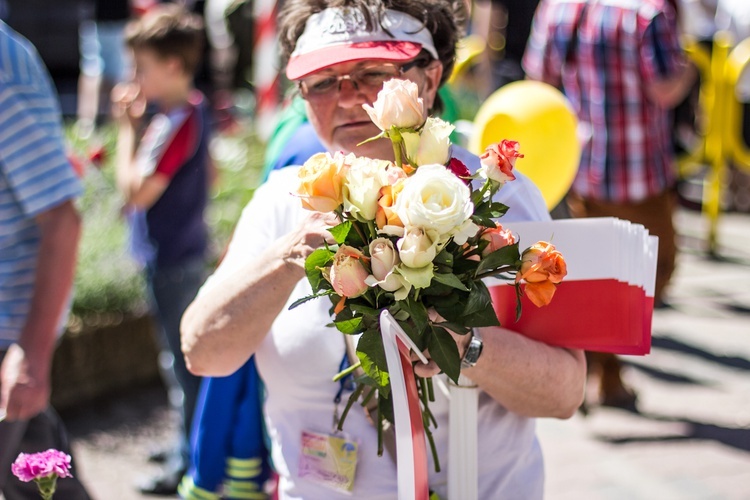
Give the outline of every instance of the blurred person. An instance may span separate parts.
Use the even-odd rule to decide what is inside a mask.
[[[655,294],[655,305],[664,305],[665,290],[674,269],[676,249],[673,219],[676,170],[671,135],[671,109],[687,95],[696,77],[696,69],[686,58],[678,42],[675,12],[666,0],[542,0],[536,13],[529,42],[523,63],[528,77],[562,88],[577,113],[582,151],[580,165],[567,201],[573,217],[613,216],[642,224],[653,234],[659,237]],[[621,364],[614,354],[588,353],[589,371],[600,376],[600,396],[602,404],[634,409],[636,394],[621,380]]]
[[[83,20],[79,27],[80,74],[78,82],[77,127],[82,136],[87,137],[93,132],[100,110],[101,95],[107,96],[114,85],[125,80],[130,72],[130,65],[124,45],[124,28],[131,15],[130,0],[94,0],[88,7],[91,12],[90,16]]]
[[[523,79],[525,75],[521,63],[531,29],[531,25],[539,0],[476,0],[477,4],[484,8],[483,12],[488,12],[488,18],[477,23],[483,27],[485,39],[487,40],[487,51],[490,67],[490,77],[488,95],[506,84]]]
[[[11,465],[20,452],[34,453],[53,448],[70,453],[69,443],[62,422],[49,404],[51,386],[50,373],[56,342],[64,327],[70,302],[81,222],[73,201],[81,194],[81,186],[66,156],[59,105],[49,76],[35,49],[29,42],[0,21],[0,122],[3,132],[0,143],[0,243],[0,404],[0,496],[7,500],[38,499],[37,484],[21,482],[11,474]],[[83,485],[75,478],[59,481],[57,488],[59,498],[75,500],[90,498]]]
[[[376,456],[378,433],[362,411],[349,413],[344,430],[358,442],[357,471],[351,496],[300,475],[299,464],[303,431],[330,432],[336,394],[346,388],[331,380],[347,359],[345,338],[330,327],[329,305],[324,301],[309,301],[290,311],[289,303],[310,293],[304,270],[304,259],[330,237],[324,216],[307,212],[290,192],[296,187],[299,165],[273,171],[244,211],[223,261],[183,316],[183,348],[191,370],[205,376],[225,376],[242,367],[253,354],[267,394],[263,410],[270,441],[272,461],[279,474],[279,498],[327,498],[393,499],[397,496],[396,462]],[[429,113],[440,110],[437,91],[451,73],[464,10],[463,0],[285,0],[278,24],[286,75],[299,86],[312,127],[328,151],[342,151],[393,161],[393,149],[388,141],[361,142],[380,133],[361,105],[373,102],[386,79],[403,78],[416,83]],[[493,464],[479,471],[479,498],[543,498],[543,459],[535,434],[533,416],[568,418],[582,399],[585,372],[583,352],[552,347],[501,328],[481,328],[483,347],[480,358],[465,357],[462,372],[481,387],[479,408],[480,462]],[[516,180],[499,191],[499,201],[509,204],[508,220],[549,220],[545,204],[535,185],[519,173]],[[437,390],[433,413],[439,424],[434,436],[438,455],[447,456],[447,400]],[[430,487],[444,497],[447,479],[445,470],[437,474],[431,464]],[[454,145],[451,154],[476,171],[479,158]],[[415,368],[421,376],[438,375],[434,362]],[[466,354],[468,342],[476,339],[460,338],[459,353]]]
[[[208,152],[209,122],[205,97],[193,87],[193,78],[203,51],[203,29],[200,17],[175,4],[165,3],[152,8],[138,20],[130,23],[126,30],[126,43],[132,51],[135,65],[135,81],[117,86],[112,92],[113,112],[119,121],[116,163],[118,186],[125,198],[124,210],[131,228],[133,256],[144,266],[155,313],[160,325],[161,363],[171,402],[180,415],[179,447],[167,457],[163,474],[140,486],[143,493],[173,494],[189,463],[189,432],[201,380],[187,371],[180,349],[179,324],[184,310],[194,297],[205,276],[208,233],[204,218],[212,167]],[[141,138],[140,131],[144,121],[144,111],[149,103],[159,110],[148,122]]]

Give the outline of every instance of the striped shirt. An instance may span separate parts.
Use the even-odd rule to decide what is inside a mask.
[[[562,87],[577,113],[582,152],[579,170],[572,188],[583,197],[620,203],[639,200],[663,192],[675,182],[674,160],[670,132],[670,111],[660,107],[647,97],[645,88],[652,82],[671,77],[677,73],[684,62],[684,56],[677,39],[675,13],[665,0],[543,0],[536,14],[528,47],[524,59],[524,68],[529,77]]]
[[[35,220],[36,216],[80,194],[81,186],[66,157],[62,133],[60,109],[48,74],[33,45],[0,21],[0,351],[17,340],[25,322],[33,294],[36,263],[40,236]]]

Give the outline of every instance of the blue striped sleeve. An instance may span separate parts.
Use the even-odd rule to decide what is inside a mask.
[[[43,88],[24,85],[9,85],[2,83],[0,87],[0,123],[5,124],[0,130],[0,158],[6,178],[23,213],[28,217],[33,217],[67,200],[80,195],[81,189],[80,183],[66,157],[57,103],[52,95],[46,95]]]

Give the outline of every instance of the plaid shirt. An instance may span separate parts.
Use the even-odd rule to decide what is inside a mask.
[[[620,203],[640,200],[668,189],[675,181],[674,160],[672,149],[670,112],[648,99],[645,89],[650,83],[675,75],[685,60],[677,38],[675,14],[665,0],[543,0],[536,14],[528,47],[524,57],[524,68],[528,76],[562,88],[572,104],[578,116],[582,155],[573,190],[584,197]]]

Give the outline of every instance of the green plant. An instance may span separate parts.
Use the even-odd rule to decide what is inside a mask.
[[[83,180],[84,194],[78,202],[83,221],[83,231],[79,246],[78,263],[74,285],[73,314],[83,319],[108,313],[138,313],[146,309],[146,296],[144,279],[138,265],[128,255],[128,231],[124,220],[120,215],[122,199],[116,190],[112,163],[115,131],[112,127],[102,129],[99,133],[105,152],[105,157],[101,170],[88,166]],[[70,134],[69,139],[74,154],[86,158],[88,153],[86,143]]]
[[[147,306],[145,281],[141,270],[128,253],[129,239],[127,224],[119,212],[123,201],[116,188],[114,176],[114,152],[117,129],[113,126],[104,127],[96,132],[95,139],[83,139],[77,136],[72,126],[66,129],[68,142],[72,154],[87,164],[83,180],[84,194],[78,202],[83,221],[83,232],[80,243],[72,309],[74,321],[87,323],[103,316],[142,313]],[[213,187],[205,218],[211,231],[211,260],[215,261],[226,246],[242,210],[261,181],[264,147],[263,143],[245,125],[238,133],[231,135],[218,135],[211,141],[211,154],[217,169],[217,180]],[[102,166],[97,169],[90,165],[88,159],[92,147],[102,147],[104,152]]]

